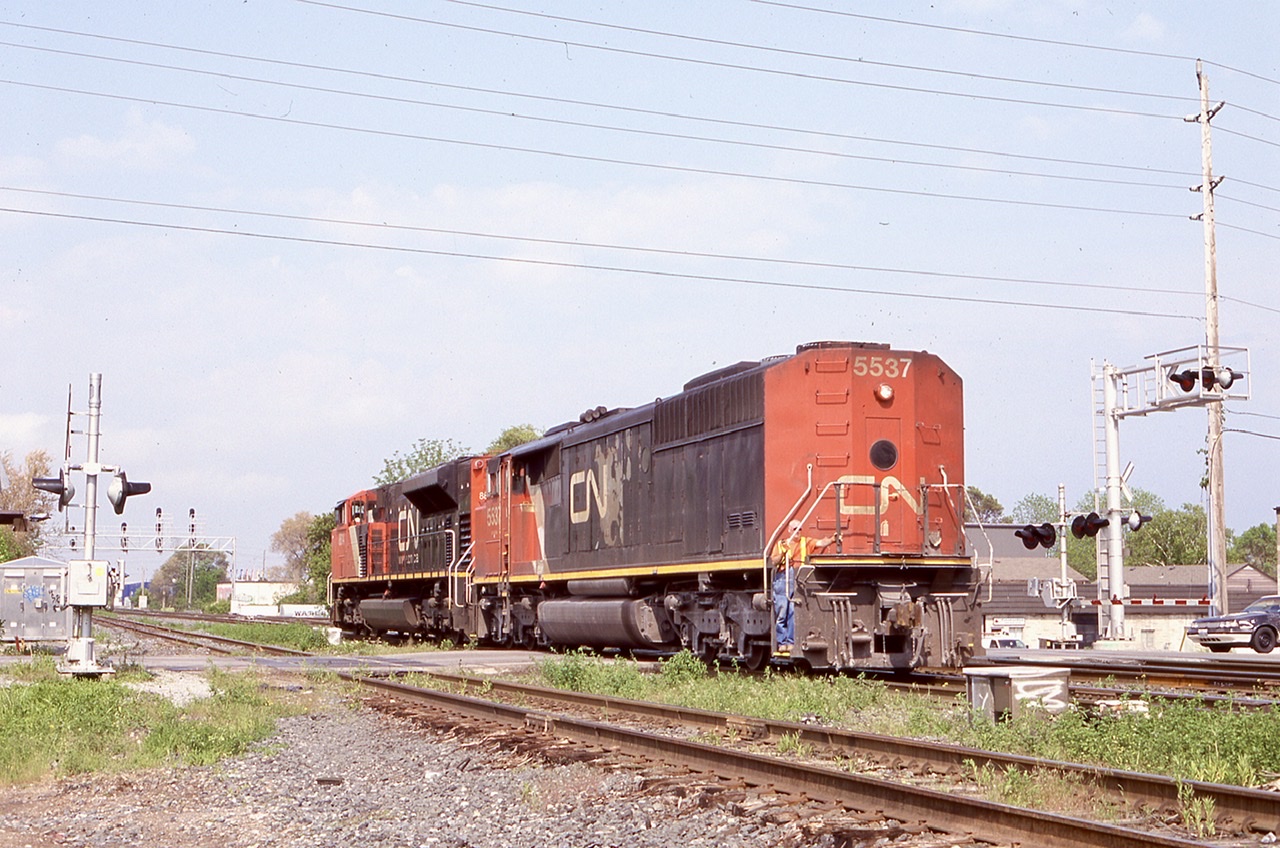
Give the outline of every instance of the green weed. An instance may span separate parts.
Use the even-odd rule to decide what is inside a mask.
[[[16,683],[0,688],[0,785],[36,781],[47,775],[63,775],[101,771],[119,771],[174,762],[208,764],[226,756],[242,753],[274,730],[276,718],[294,708],[268,698],[256,677],[215,673],[210,676],[212,695],[180,708],[159,696],[127,687],[130,675],[137,678],[140,672],[95,680],[58,677],[51,661],[27,664],[9,670]]]

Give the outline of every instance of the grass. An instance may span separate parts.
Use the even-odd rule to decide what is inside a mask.
[[[1009,721],[993,722],[976,717],[962,697],[951,703],[890,691],[879,682],[860,678],[802,676],[769,671],[755,676],[711,672],[687,652],[660,663],[658,674],[645,674],[637,663],[624,660],[608,661],[586,652],[574,652],[543,661],[538,667],[538,682],[551,686],[779,720],[816,721],[878,733],[953,743],[982,749],[1159,774],[1179,778],[1257,787],[1280,775],[1280,711],[1234,710],[1227,704],[1147,698],[1147,712],[1098,715],[1073,710],[1055,717],[1028,710]],[[1017,775],[986,775],[987,781],[1012,797],[1028,792]]]
[[[169,621],[168,626],[195,632],[203,632],[222,637],[316,653],[334,655],[379,655],[409,652],[451,650],[456,646],[447,640],[442,642],[409,640],[399,643],[368,639],[345,640],[336,646],[328,644],[325,628],[302,622],[269,622],[247,621],[243,623],[202,622],[177,623]]]
[[[33,662],[7,667],[5,685],[0,686],[0,785],[34,782],[49,776],[63,776],[89,772],[112,772],[171,764],[205,765],[242,753],[274,731],[276,718],[298,709],[297,705],[264,689],[256,676],[209,671],[212,695],[179,708],[163,697],[129,688],[128,682],[149,676],[142,670],[127,669],[108,679],[67,678],[57,674],[51,658],[36,658]]]
[[[882,684],[874,681],[844,677],[810,677],[766,671],[763,675],[712,674],[701,661],[686,651],[660,663],[658,675],[643,672],[639,664],[625,660],[608,661],[588,652],[574,651],[545,660],[536,666],[540,683],[554,687],[774,719],[799,721],[807,718],[833,722],[880,702],[890,694]]]

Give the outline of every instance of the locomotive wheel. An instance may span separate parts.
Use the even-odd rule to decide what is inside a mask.
[[[744,664],[745,668],[749,671],[753,673],[759,672],[765,668],[769,661],[769,656],[770,650],[768,645],[756,643],[748,646]]]

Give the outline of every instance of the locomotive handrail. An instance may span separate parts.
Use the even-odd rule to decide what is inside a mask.
[[[874,490],[872,515],[874,524],[873,553],[880,553],[882,545],[881,526],[881,492],[883,487],[880,481],[862,481],[836,480],[827,483],[816,496],[813,503],[800,519],[802,524],[807,523],[821,505],[824,498],[833,489],[836,493],[837,511],[843,500],[844,487],[855,486],[869,486]],[[929,489],[942,488],[951,506],[953,515],[959,516],[952,501],[949,489],[961,487],[961,484],[952,484],[946,481],[945,469],[941,469],[943,476],[943,484],[921,484],[921,502],[927,505]],[[764,558],[767,567],[770,552],[781,535],[783,529],[812,490],[811,486],[787,514],[784,520],[771,536]],[[838,551],[842,553],[843,523],[838,513],[833,535],[839,547]],[[959,532],[963,533],[963,523],[959,521]],[[794,534],[784,537],[789,540]]]
[[[471,579],[474,572],[475,563],[472,554],[475,542],[471,542],[450,567],[450,603],[453,608],[462,608],[466,606],[466,602],[458,603],[459,590],[459,585],[469,598]],[[460,571],[458,567],[466,563],[466,571]],[[462,582],[457,584],[460,577]]]
[[[784,529],[792,517],[812,491],[813,463],[807,464],[808,485],[771,535],[764,549],[763,558],[767,571],[770,552]],[[766,586],[768,582],[766,578]]]
[[[986,573],[982,582],[986,583],[988,590],[986,601],[990,602],[993,598],[994,546],[981,521],[976,506],[969,497],[968,491],[960,484],[949,484],[945,467],[940,465],[939,469],[943,479],[943,487],[953,512],[958,513],[950,494],[950,488],[960,488],[962,495],[966,504],[973,509],[975,521],[983,535],[988,547],[988,559],[986,565]],[[963,532],[964,523],[962,514],[958,514],[961,532]],[[975,567],[981,572],[983,565],[975,563]],[[975,598],[980,587],[975,587]]]
[[[772,608],[773,600],[772,593],[769,588],[771,584],[770,569],[770,553],[787,524],[812,491],[813,485],[813,463],[808,463],[807,468],[808,479],[806,488],[771,535],[764,549],[762,559],[762,586],[770,609]]]

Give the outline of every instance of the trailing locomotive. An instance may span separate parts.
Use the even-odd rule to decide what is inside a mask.
[[[508,646],[584,646],[665,652],[686,648],[707,659],[735,660],[755,669],[783,652],[795,663],[818,669],[954,667],[979,650],[979,575],[965,551],[962,381],[938,356],[863,343],[821,342],[798,346],[795,354],[733,365],[692,380],[679,393],[636,408],[595,409],[503,454],[460,458],[391,485],[359,492],[338,504],[332,542],[331,610],[334,624],[350,631],[399,633]],[[779,645],[770,552],[798,520],[805,535],[832,540],[785,575],[794,613],[794,645]]]

